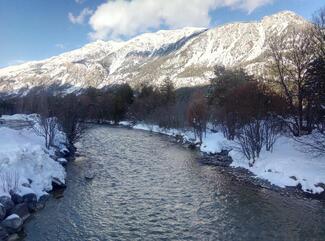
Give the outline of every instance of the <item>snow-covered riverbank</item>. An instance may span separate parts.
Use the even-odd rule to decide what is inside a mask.
[[[48,197],[48,192],[52,190],[54,185],[62,187],[65,186],[65,181],[66,173],[62,164],[67,161],[62,157],[69,153],[66,144],[67,142],[65,134],[55,128],[55,137],[53,141],[53,147],[47,149],[45,143],[45,138],[41,136],[42,132],[34,130],[41,130],[39,124],[37,115],[23,115],[19,114],[10,116],[1,116],[0,121],[0,240],[15,240],[19,239],[17,233],[21,231],[23,224],[27,220],[31,213],[43,208]]]
[[[52,190],[52,183],[53,179],[56,179],[63,183],[65,182],[65,169],[60,163],[54,160],[56,150],[52,148],[48,151],[45,146],[45,141],[43,137],[37,135],[31,126],[19,124],[18,126],[17,123],[30,123],[31,125],[35,125],[35,115],[14,115],[12,116],[2,116],[1,119],[4,124],[0,125],[0,196],[9,195],[9,186],[12,186],[18,193],[22,195],[26,193],[35,193],[38,198],[43,195],[48,191]],[[58,148],[58,150],[65,151],[67,150],[65,146],[66,138],[64,134],[58,130],[54,143]]]
[[[325,184],[325,157],[313,157],[309,154],[303,153],[302,145],[287,137],[280,137],[275,144],[273,152],[267,152],[266,150],[262,150],[260,157],[256,162],[253,167],[250,167],[248,160],[235,148],[229,153],[233,160],[231,165],[234,167],[241,167],[249,170],[258,178],[264,179],[277,186],[281,187],[296,186],[300,184],[304,191],[315,194],[317,193],[321,193],[325,190],[320,185],[321,183]],[[236,144],[226,139],[221,132],[216,132],[208,130],[199,149],[205,153],[217,153],[226,147],[236,146],[234,145]],[[133,125],[129,122],[120,122],[120,125],[132,127],[132,128],[141,130],[150,131],[176,137],[177,136],[182,136],[183,140],[187,142],[195,143],[194,133],[191,131],[187,131],[175,129],[163,129],[155,125],[141,124],[137,124]]]

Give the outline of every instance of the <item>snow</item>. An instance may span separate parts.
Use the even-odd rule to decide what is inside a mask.
[[[249,167],[249,161],[238,151],[234,142],[227,140],[221,132],[216,132],[209,129],[206,134],[200,147],[200,151],[210,154],[217,153],[224,149],[234,149],[229,153],[233,160],[232,167],[239,167],[247,169],[253,173],[257,177],[268,181],[272,184],[281,187],[298,186],[296,185],[301,184],[303,191],[311,193],[320,193],[325,190],[317,185],[321,183],[325,183],[325,157],[323,156],[314,157],[310,154],[303,152],[304,149],[301,144],[288,137],[283,136],[278,139],[273,148],[273,152],[269,152],[264,149],[261,151],[259,159],[257,159],[253,167]],[[166,135],[171,136],[181,135],[186,142],[196,143],[199,141],[195,139],[194,134],[191,130],[165,129],[155,125],[140,123],[134,125],[130,122],[124,121],[119,124],[140,130],[149,131]]]
[[[18,219],[16,218],[20,219],[20,217],[16,214],[12,214],[5,219],[7,220]]]
[[[14,115],[2,115],[1,118],[2,120],[9,121],[34,121],[37,115],[30,115],[20,114],[16,114]]]
[[[45,147],[45,142],[43,138],[39,136],[29,127],[25,127],[22,129],[13,129],[0,125],[0,196],[4,195],[8,196],[9,195],[7,186],[17,186],[13,183],[18,182],[17,192],[23,195],[29,193],[34,193],[39,197],[52,189],[52,179],[56,178],[64,183],[66,174],[65,169],[57,162],[50,157],[54,154],[55,149],[47,150]],[[30,120],[34,120],[35,115],[15,115],[13,116],[3,116],[2,119],[13,121]],[[64,148],[64,144],[66,140],[65,135],[59,132],[54,141],[57,146]],[[7,176],[11,177],[9,181]]]

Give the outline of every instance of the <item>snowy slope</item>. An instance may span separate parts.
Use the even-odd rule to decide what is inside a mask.
[[[167,77],[171,78],[177,87],[192,86],[206,84],[211,76],[214,65],[221,64],[229,67],[240,66],[253,73],[259,73],[265,62],[267,50],[266,39],[273,34],[280,34],[291,26],[308,24],[306,20],[292,12],[285,11],[271,16],[265,17],[260,22],[236,23],[229,24],[212,29],[185,28],[178,30],[166,30],[155,33],[147,33],[124,42],[105,41],[98,41],[87,45],[82,48],[42,61],[31,62],[16,66],[0,69],[0,92],[18,93],[36,86],[43,86],[47,87],[53,85],[61,86],[65,92],[72,92],[90,86],[99,88],[113,84],[128,83],[135,86],[143,82],[151,83],[158,85]]]
[[[34,193],[39,197],[52,189],[52,181],[54,177],[64,183],[66,173],[62,165],[55,161],[50,156],[54,154],[52,150],[48,151],[45,147],[45,142],[43,138],[35,134],[35,133],[32,129],[27,127],[16,129],[9,128],[3,125],[0,125],[0,196],[9,195],[8,191],[8,187],[16,187],[18,192],[22,194],[29,193]],[[12,116],[2,116],[1,119],[12,122],[13,121],[31,121],[32,124],[35,116],[17,115]],[[63,148],[66,141],[65,135],[60,132],[56,137],[55,144]]]

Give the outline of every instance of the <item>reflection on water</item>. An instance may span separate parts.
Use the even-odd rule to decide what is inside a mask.
[[[139,131],[95,126],[87,131],[80,143],[79,151],[83,155],[68,166],[68,186],[63,199],[50,199],[45,209],[35,214],[34,218],[26,225],[27,240],[33,241],[80,240],[242,240],[325,240],[325,204],[318,201],[284,197],[274,192],[249,186],[233,181],[231,176],[222,173],[213,167],[200,165],[196,160],[198,154],[171,143],[166,137]],[[84,172],[90,169],[95,170],[95,178],[91,181],[84,180]]]

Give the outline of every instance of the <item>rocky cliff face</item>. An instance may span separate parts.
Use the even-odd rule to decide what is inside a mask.
[[[103,41],[93,42],[79,49],[69,52],[41,61],[30,62],[20,65],[0,69],[0,92],[13,93],[23,93],[34,87],[42,86],[47,87],[55,85],[57,90],[67,93],[76,91],[90,86],[98,88],[114,84],[129,83],[132,87],[144,82],[158,86],[165,78],[170,77],[177,87],[193,86],[207,84],[213,73],[213,66],[217,64],[229,67],[242,67],[251,73],[258,74],[262,71],[267,59],[267,38],[274,34],[279,35],[290,27],[298,25],[307,25],[307,21],[294,13],[286,11],[270,16],[265,17],[259,22],[236,23],[228,24],[211,29],[186,28],[178,30],[170,30],[144,34],[125,42]]]

